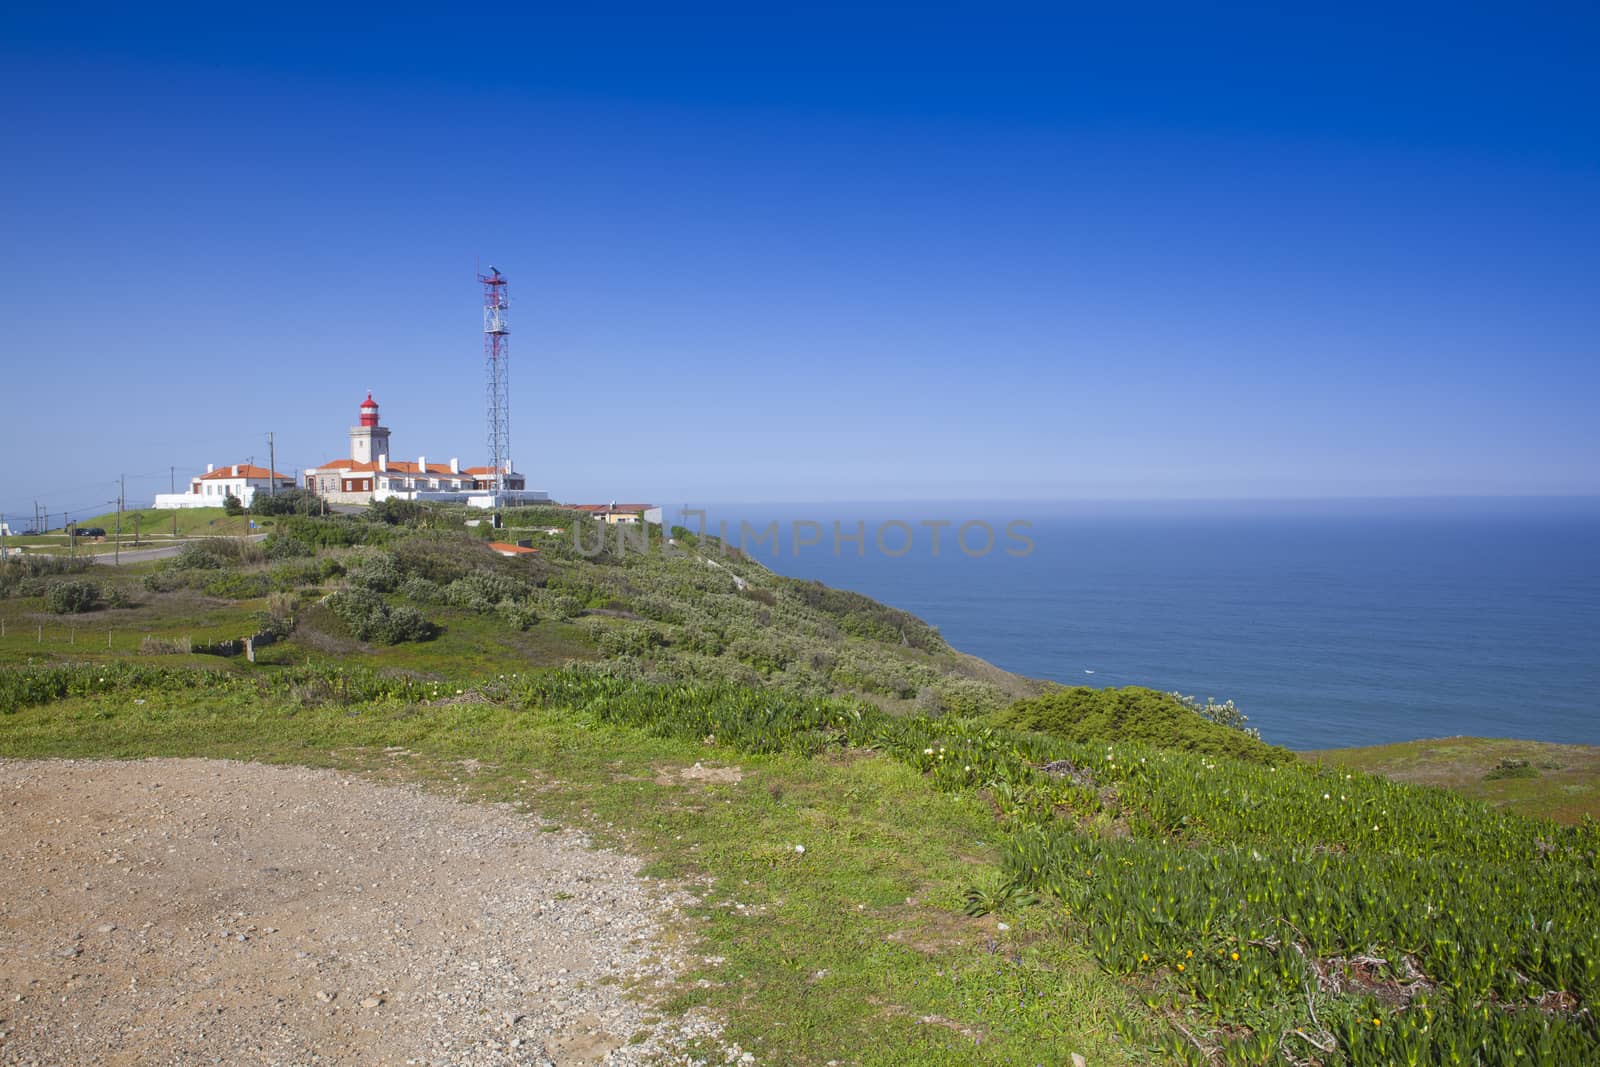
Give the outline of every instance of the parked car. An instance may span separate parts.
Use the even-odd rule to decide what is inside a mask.
[[[75,531],[77,537],[104,538],[106,534],[105,528],[93,527],[78,527]]]

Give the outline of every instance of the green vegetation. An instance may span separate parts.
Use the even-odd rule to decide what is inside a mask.
[[[577,823],[651,857],[658,872],[697,888],[692,918],[707,959],[670,1006],[705,1003],[731,1022],[731,1037],[775,1063],[1067,1062],[1075,1051],[1095,1062],[1384,1063],[1590,1062],[1600,1058],[1600,1036],[1590,1010],[1600,975],[1600,827],[1530,819],[1442,790],[1395,782],[1350,768],[1360,753],[1321,753],[1322,766],[1260,741],[1232,706],[1143,690],[1047,689],[958,654],[922,621],[865,598],[779,577],[717,543],[676,530],[671,554],[547,508],[512,514],[500,537],[533,539],[536,558],[499,557],[445,509],[388,509],[362,518],[283,516],[268,540],[199,539],[170,561],[96,573],[106,648],[48,610],[50,588],[84,581],[74,560],[0,565],[0,721],[0,755],[212,755],[369,768],[458,784],[460,760],[487,767],[467,787]],[[1464,782],[1486,794],[1536,787],[1574,770],[1572,757],[1499,748],[1457,758]],[[248,664],[187,650],[264,629],[286,636]]]
[[[1039,731],[1082,744],[1104,739],[1145,742],[1157,746],[1264,763],[1281,763],[1294,759],[1290,751],[1266,744],[1242,729],[1243,717],[1223,712],[1233,704],[1201,706],[1190,699],[1138,687],[1100,690],[1078,687],[1052,691],[1034,699],[1017,702],[996,716],[996,722],[1022,729]]]
[[[309,667],[219,671],[199,690],[180,672],[141,664],[13,669],[0,686],[6,755],[195,753],[328,761],[333,750],[393,747],[499,763],[512,779],[535,767],[561,774],[566,802],[622,819],[667,873],[710,880],[700,905],[711,986],[685,989],[681,1003],[704,1001],[730,1014],[738,1040],[790,1062],[815,1062],[883,1044],[874,1027],[904,1033],[877,1062],[1050,1057],[1088,1049],[1143,1063],[1161,1052],[1195,1062],[1499,1062],[1521,1048],[1532,1062],[1588,1062],[1600,1048],[1587,1008],[1600,980],[1600,830],[1526,820],[1453,795],[1298,762],[1264,763],[1113,741],[1087,745],[968,720],[890,715],[870,705],[730,686],[653,685],[583,670],[521,674],[479,683],[468,711],[439,682],[369,671]],[[708,797],[663,795],[660,784],[689,781],[654,768],[658,762],[740,761],[761,784],[729,783]],[[1122,995],[1083,969],[1084,949],[1121,982]],[[1029,999],[1056,994],[1079,1006],[1064,1018]],[[901,949],[928,937],[947,970]],[[932,1013],[949,1022],[940,1034],[908,1023]],[[980,925],[997,908],[1011,931]],[[132,705],[133,693],[164,697]]]
[[[1308,757],[1332,767],[1364,771],[1402,782],[1447,788],[1506,810],[1529,816],[1550,818],[1563,822],[1576,822],[1584,818],[1600,818],[1600,747],[1497,739],[1457,737],[1309,753]]]
[[[45,555],[23,555],[0,560],[0,597],[43,597],[55,576],[83,573],[93,565],[90,561]]]
[[[87,612],[97,606],[100,600],[100,589],[94,582],[82,579],[62,579],[49,582],[44,597],[46,609],[56,614],[69,614]]]

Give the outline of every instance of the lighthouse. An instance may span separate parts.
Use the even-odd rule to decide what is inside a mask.
[[[369,391],[365,400],[359,407],[359,424],[348,429],[351,442],[351,459],[358,463],[373,463],[389,455],[389,429],[379,425],[379,407]]]

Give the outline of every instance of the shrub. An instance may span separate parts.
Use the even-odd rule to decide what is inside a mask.
[[[1240,730],[1252,737],[1260,739],[1260,731],[1246,726],[1248,719],[1236,706],[1231,699],[1221,704],[1217,703],[1209,696],[1203,706],[1195,697],[1172,691],[1169,696],[1200,716],[1217,724]]]
[[[304,515],[320,507],[320,500],[312,493],[302,488],[287,489],[271,494],[257,494],[252,503],[252,509],[257,515],[271,516]]]
[[[470,574],[485,562],[486,553],[480,544],[460,537],[447,539],[436,537],[416,536],[397,542],[391,550],[401,571],[444,585]]]
[[[68,579],[49,582],[45,593],[45,605],[48,610],[57,614],[70,614],[86,612],[92,610],[100,600],[100,590],[93,581],[79,579]]]
[[[646,595],[634,599],[634,610],[642,617],[659,622],[676,625],[684,623],[683,613],[680,607],[665,597]]]
[[[520,603],[507,600],[501,602],[496,609],[496,614],[511,625],[520,630],[527,630],[538,622],[538,616],[534,606],[526,602]]]
[[[551,600],[552,610],[557,618],[565,620],[576,618],[580,615],[583,609],[582,603],[572,596],[564,595],[557,595]]]
[[[365,516],[369,521],[380,522],[389,525],[416,525],[429,515],[429,509],[421,503],[392,498],[375,503],[366,509]]]
[[[505,576],[484,571],[477,571],[452,582],[445,588],[445,595],[450,605],[484,613],[494,610],[502,601],[516,599],[519,595],[525,596],[531,591],[527,585]]]
[[[379,594],[366,589],[357,588],[333,594],[325,602],[358,640],[389,644],[430,639],[437,634],[437,627],[423,618],[415,609],[407,606],[389,606]]]
[[[38,554],[14,556],[0,561],[0,596],[42,596],[48,586],[48,578],[83,573],[93,565],[88,559]]]
[[[244,510],[243,505],[238,497],[230,493],[224,499],[223,506],[225,513],[230,516],[237,516],[242,515]]]
[[[218,569],[222,566],[222,562],[212,543],[213,539],[208,539],[201,541],[191,542],[183,545],[178,554],[167,562],[164,569],[177,570]]]
[[[235,538],[210,537],[185,544],[176,556],[165,562],[163,569],[174,570],[212,570],[234,565],[245,565],[263,562],[267,557],[262,545]]]
[[[1189,706],[1167,694],[1140,687],[1098,690],[1085,687],[1060,689],[1029,700],[1019,701],[994,716],[998,723],[1022,729],[1035,730],[1078,743],[1094,741],[1136,741],[1213,755],[1225,755],[1261,763],[1280,763],[1294,760],[1292,753],[1261,741],[1240,730],[1209,721]]]
[[[299,559],[281,563],[271,569],[269,573],[271,588],[287,592],[295,589],[316,586],[320,581],[320,568],[313,560]]]
[[[979,718],[993,714],[1006,706],[1011,699],[994,686],[972,678],[956,677],[944,677],[933,683],[940,695],[941,703],[947,713],[953,716],[964,718]]]
[[[427,578],[416,575],[407,576],[401,583],[398,592],[409,601],[426,604],[437,603],[443,600],[443,591],[437,583]]]
[[[272,582],[268,574],[261,572],[246,572],[231,570],[219,574],[205,583],[202,589],[207,595],[237,600],[250,599],[265,596],[271,588]]]
[[[817,581],[787,580],[782,587],[784,594],[809,607],[834,617],[842,631],[852,635],[879,641],[898,642],[926,651],[945,651],[948,647],[937,630],[910,613],[887,606],[858,593],[830,588]]]
[[[635,656],[644,655],[652,649],[667,645],[665,634],[656,627],[648,625],[624,625],[606,628],[600,635],[598,641],[600,650],[604,656]]]
[[[385,544],[391,537],[390,528],[380,524],[365,522],[344,516],[327,518],[292,515],[277,520],[277,532],[299,541],[313,548],[329,548]]]
[[[391,592],[398,588],[401,580],[401,573],[392,554],[385,552],[375,551],[361,553],[347,565],[346,576],[349,583],[377,592]]]
[[[278,531],[273,531],[262,543],[263,552],[269,560],[284,560],[313,555],[312,549],[305,543],[291,536],[286,535]]]
[[[113,586],[105,591],[104,596],[106,605],[111,608],[126,608],[132,606],[133,602],[131,595],[125,587],[119,586]]]
[[[144,588],[151,592],[164,593],[205,583],[206,572],[163,568],[145,575],[142,581]]]

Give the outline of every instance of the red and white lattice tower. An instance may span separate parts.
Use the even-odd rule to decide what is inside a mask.
[[[509,420],[508,366],[509,356],[509,303],[506,278],[491,264],[489,275],[479,274],[478,278],[483,286],[484,303],[483,318],[487,431],[487,441],[490,459],[494,472],[494,489],[497,499],[504,489],[505,477],[511,466]]]

